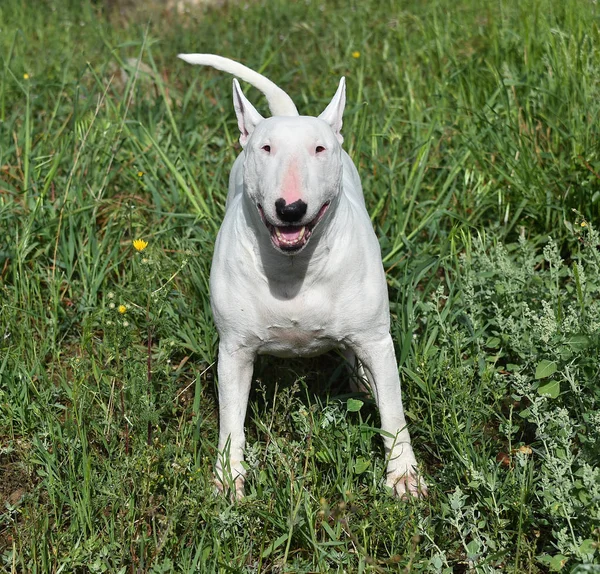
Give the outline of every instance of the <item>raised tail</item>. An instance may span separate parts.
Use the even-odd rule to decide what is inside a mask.
[[[270,80],[264,76],[240,63],[224,57],[210,54],[179,54],[178,57],[191,64],[210,66],[233,75],[249,83],[258,89],[265,95],[268,102],[269,108],[273,116],[299,116],[296,106],[289,95]]]

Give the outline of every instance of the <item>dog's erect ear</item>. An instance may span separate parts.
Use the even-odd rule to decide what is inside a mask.
[[[237,79],[233,79],[233,102],[238,122],[238,126],[240,131],[240,144],[244,147],[257,124],[264,119],[244,95]]]
[[[324,111],[318,117],[330,125],[341,145],[343,141],[343,136],[341,135],[342,123],[343,125],[342,118],[345,105],[345,78],[342,76],[337,90],[333,98]]]

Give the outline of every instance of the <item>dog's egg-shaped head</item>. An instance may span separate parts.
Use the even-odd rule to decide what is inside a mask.
[[[240,141],[245,150],[244,169],[244,191],[256,207],[275,248],[286,254],[296,254],[306,246],[315,228],[325,216],[331,204],[340,192],[342,176],[342,116],[345,99],[344,82],[342,78],[337,94],[324,112],[318,117],[304,116],[279,116],[263,119],[241,93],[235,94],[236,84],[234,82],[234,101],[240,129]]]

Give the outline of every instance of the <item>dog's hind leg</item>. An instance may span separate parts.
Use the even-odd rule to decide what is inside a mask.
[[[348,369],[350,376],[350,388],[353,393],[362,393],[368,395],[372,395],[373,386],[368,373],[364,368],[362,363],[357,359],[356,355],[352,349],[348,348],[343,351],[343,355],[347,363]]]

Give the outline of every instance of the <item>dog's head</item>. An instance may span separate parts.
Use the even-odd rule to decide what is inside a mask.
[[[285,254],[296,254],[306,246],[313,232],[341,190],[342,166],[342,118],[345,102],[345,83],[343,77],[334,98],[319,117],[295,116],[277,116],[264,119],[244,96],[238,82],[234,79],[234,104],[240,131],[240,142],[245,151],[244,172],[244,190],[257,210],[274,247]]]

